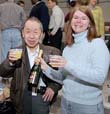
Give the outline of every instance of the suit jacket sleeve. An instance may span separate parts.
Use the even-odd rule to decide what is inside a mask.
[[[7,58],[3,63],[0,64],[0,76],[4,77],[8,77],[7,78],[12,76],[12,75],[14,71],[14,67],[12,66],[10,66],[9,61]]]
[[[21,66],[21,60],[19,60],[15,62],[12,64],[11,65],[8,59],[7,59],[1,63],[0,66],[0,76],[3,77],[10,78],[8,77],[13,77],[15,69]]]
[[[50,79],[44,75],[43,78],[44,76],[45,81],[47,86],[51,88],[55,93],[56,95],[60,89],[61,89],[62,85]],[[44,50],[45,54],[44,55],[44,61],[45,59],[45,55],[48,56],[49,54],[54,55],[61,55],[61,52],[57,49],[53,47],[47,46],[46,46]],[[48,62],[47,60],[46,62]]]

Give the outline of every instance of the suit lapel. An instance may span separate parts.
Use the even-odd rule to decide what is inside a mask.
[[[27,73],[30,73],[30,66],[28,56],[27,50],[28,49],[24,48],[23,53],[23,60],[22,58],[23,62],[23,65],[25,69],[23,70],[26,70]]]

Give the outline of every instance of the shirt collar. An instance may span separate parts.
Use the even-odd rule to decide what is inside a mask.
[[[56,4],[52,9],[52,11],[56,9],[58,6]]]
[[[40,48],[39,45],[38,45],[34,51],[35,52],[31,52],[29,49],[29,47],[27,47],[28,54],[31,54],[29,55],[34,56],[39,53]]]

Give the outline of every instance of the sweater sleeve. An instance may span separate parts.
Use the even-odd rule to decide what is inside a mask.
[[[60,84],[63,84],[64,77],[61,72],[61,70],[55,70],[50,67],[47,67],[49,68],[45,71],[43,71],[43,72],[47,77],[56,82]]]
[[[78,63],[80,64],[75,64],[75,61],[72,62],[70,61],[69,60],[65,67],[65,70],[69,72],[71,75],[72,73],[72,76],[79,78],[81,80],[94,84],[98,85],[102,85],[108,72],[110,60],[110,56],[107,48],[103,40],[101,39],[102,40],[98,39],[94,39],[96,40],[93,40],[91,44],[92,52],[90,56],[91,58],[91,63],[92,63],[91,67],[86,67],[85,65]]]

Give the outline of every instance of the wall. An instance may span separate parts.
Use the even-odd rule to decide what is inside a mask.
[[[105,22],[110,22],[110,0],[98,0],[99,2],[99,4],[103,9],[104,14]],[[63,10],[65,14],[68,12],[68,9],[66,1],[68,0],[58,0],[60,6]],[[32,0],[24,0],[26,5],[25,10],[27,14],[28,15],[30,11],[32,6],[30,1]],[[4,2],[6,0],[0,0],[0,3]],[[19,0],[15,0],[16,2]],[[43,0],[46,1],[48,0]]]
[[[103,9],[105,22],[110,22],[110,0],[100,0],[99,3],[99,4],[102,8]]]

